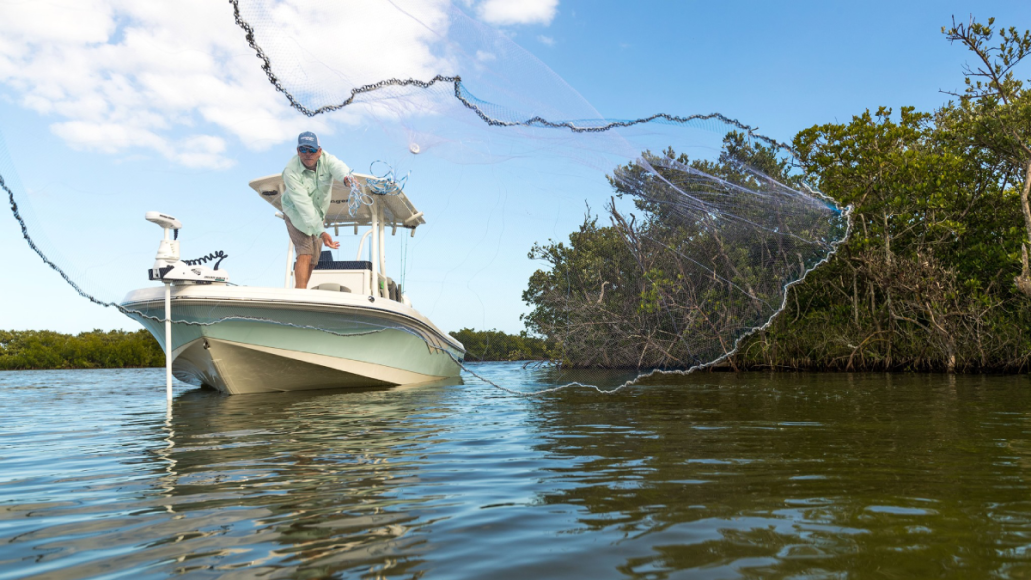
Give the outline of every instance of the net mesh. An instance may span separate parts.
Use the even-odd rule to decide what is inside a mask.
[[[583,385],[577,369],[610,368],[688,372],[724,361],[748,334],[765,325],[784,307],[788,288],[825,260],[848,235],[848,213],[807,185],[796,167],[790,147],[720,113],[615,119],[603,116],[549,68],[505,35],[446,2],[285,2],[230,0],[235,22],[269,81],[302,116],[325,119],[340,134],[338,155],[354,167],[369,162],[368,173],[334,188],[329,229],[336,236],[355,234],[344,249],[333,252],[312,282],[336,284],[332,292],[275,288],[270,247],[286,244],[282,223],[259,198],[281,209],[282,190],[258,190],[245,200],[234,192],[231,223],[220,210],[217,194],[200,188],[175,195],[159,187],[107,205],[105,216],[115,224],[108,237],[92,236],[72,261],[59,257],[45,232],[72,224],[78,208],[50,203],[43,220],[31,211],[34,196],[0,181],[29,246],[84,297],[137,319],[163,343],[161,285],[121,298],[132,285],[113,271],[132,263],[135,277],[154,260],[149,247],[123,249],[114,260],[110,250],[127,237],[152,240],[155,231],[137,217],[142,211],[174,205],[185,223],[183,257],[241,258],[225,262],[239,286],[178,284],[173,287],[173,343],[179,379],[231,389],[222,373],[234,372],[250,385],[280,381],[268,360],[288,360],[281,372],[309,373],[321,387],[334,381],[330,368],[387,385],[457,375],[464,361],[528,359],[563,367],[562,386]],[[369,219],[375,213],[384,225],[379,242]],[[389,199],[404,199],[401,211]]]

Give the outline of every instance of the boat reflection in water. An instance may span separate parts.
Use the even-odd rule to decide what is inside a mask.
[[[154,542],[177,546],[174,551],[182,561],[175,571],[217,570],[226,573],[245,565],[248,578],[298,568],[332,571],[391,567],[394,575],[418,564],[428,538],[418,532],[432,521],[425,515],[446,500],[444,494],[422,470],[448,426],[434,421],[454,414],[441,403],[448,386],[462,384],[458,378],[431,385],[323,392],[253,394],[245,397],[228,397],[197,389],[177,397],[164,435],[169,445],[156,454],[162,472],[156,480],[166,513],[176,515],[154,527]],[[153,552],[142,558],[153,562]]]

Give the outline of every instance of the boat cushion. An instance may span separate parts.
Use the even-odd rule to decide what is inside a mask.
[[[372,263],[369,261],[334,261],[331,251],[321,251],[320,258],[314,269],[318,270],[372,270]]]

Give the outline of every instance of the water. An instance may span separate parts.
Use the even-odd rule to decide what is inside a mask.
[[[0,372],[0,578],[256,578],[794,578],[1031,577],[1031,393],[1028,377],[712,374],[660,380],[615,396],[565,392],[534,401],[510,396],[467,376],[465,384],[389,390],[225,397],[201,390],[177,390],[172,417],[165,417],[163,370]],[[509,386],[531,390],[562,378],[505,363],[478,365],[476,370]],[[601,373],[592,378],[615,385],[624,377]]]

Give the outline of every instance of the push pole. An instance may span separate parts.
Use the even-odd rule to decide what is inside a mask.
[[[165,292],[164,296],[165,308],[165,343],[166,365],[166,396],[168,404],[171,405],[172,401],[172,335],[171,316],[170,293],[171,281],[165,281]]]

